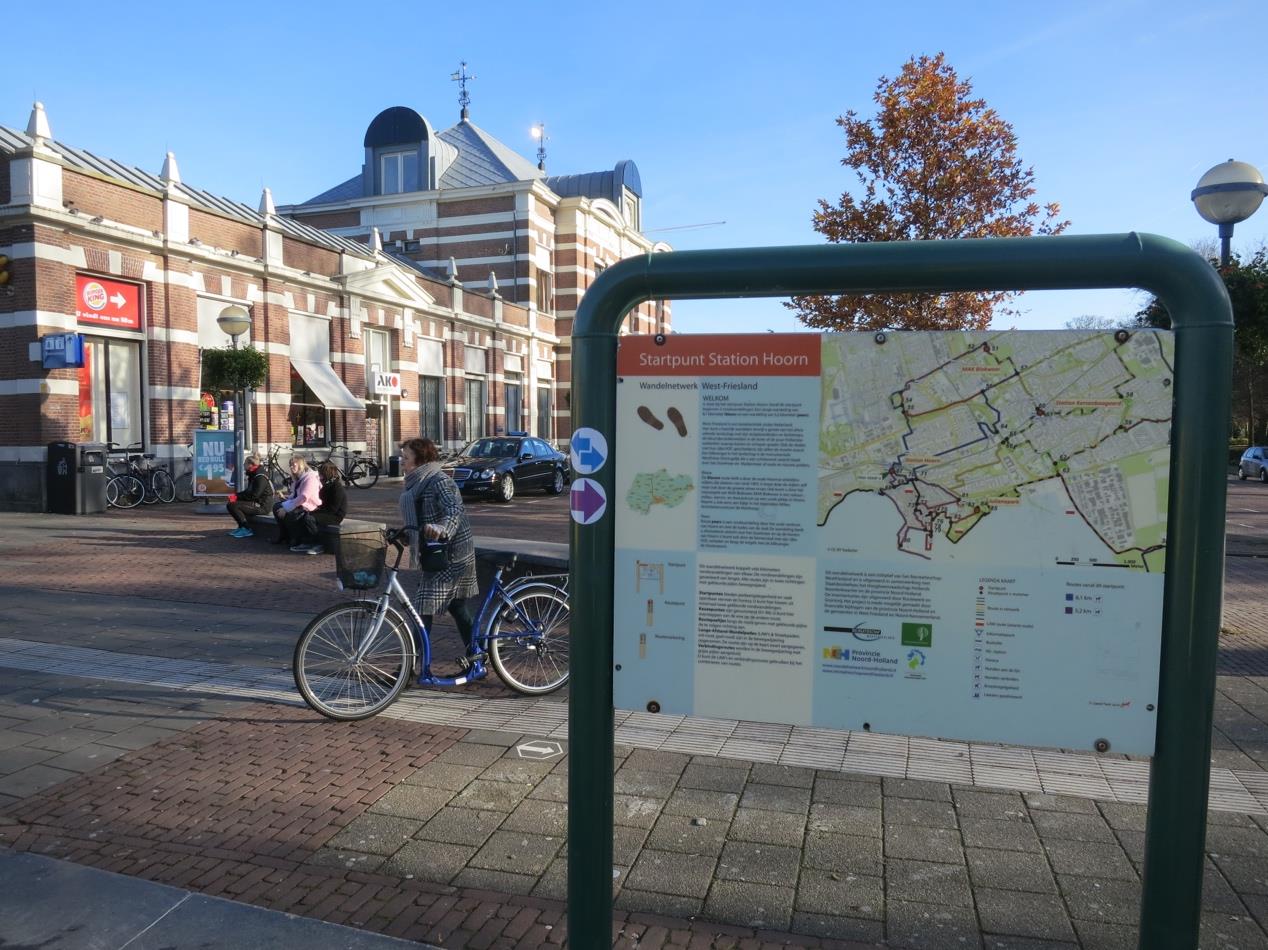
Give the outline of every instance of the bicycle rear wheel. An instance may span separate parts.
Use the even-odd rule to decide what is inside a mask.
[[[164,469],[156,469],[152,476],[152,487],[158,501],[165,503],[172,503],[176,497],[176,487],[171,475]]]
[[[529,695],[539,695],[555,691],[566,683],[569,675],[570,607],[566,592],[550,584],[522,586],[509,594],[510,604],[503,602],[486,627],[491,663],[499,676],[512,690]]]
[[[175,500],[182,502],[192,502],[195,498],[193,477],[192,473],[186,473],[175,480]]]
[[[362,459],[353,463],[349,470],[349,479],[357,488],[368,489],[377,483],[380,474],[378,464],[372,461]]]
[[[318,713],[335,720],[357,720],[374,716],[392,703],[406,686],[414,665],[413,637],[408,622],[394,609],[389,607],[374,642],[361,660],[356,660],[355,654],[372,630],[377,609],[376,602],[353,602],[334,606],[319,614],[309,623],[298,640],[293,657],[293,671],[297,688],[307,704]]]
[[[130,475],[115,475],[107,481],[106,495],[108,505],[123,509],[133,508],[140,505],[146,494],[146,487],[137,477]]]

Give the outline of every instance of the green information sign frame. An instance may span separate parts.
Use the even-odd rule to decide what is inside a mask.
[[[616,357],[619,326],[631,307],[650,299],[690,299],[884,292],[1138,288],[1158,296],[1171,315],[1176,343],[1169,507],[1156,751],[1151,767],[1139,946],[1148,950],[1192,948],[1198,941],[1218,633],[1222,597],[1227,436],[1233,339],[1232,311],[1226,289],[1214,268],[1188,247],[1158,235],[1127,233],[1109,235],[889,243],[672,252],[627,259],[606,270],[584,296],[572,332],[572,425],[602,432],[611,447],[610,462],[589,476],[612,498],[616,464]],[[614,516],[610,507],[601,516],[571,528],[573,629],[586,632],[573,640],[570,666],[568,912],[570,943],[579,947],[609,946],[611,942],[613,826],[613,600]]]

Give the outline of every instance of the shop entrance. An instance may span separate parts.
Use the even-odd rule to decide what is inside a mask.
[[[139,341],[89,336],[85,338],[84,365],[79,370],[79,441],[84,442],[113,442],[123,446],[144,443],[141,389],[141,354]]]
[[[391,414],[389,404],[368,402],[365,404],[366,414],[366,451],[382,466],[386,465],[386,460],[395,453],[394,448]]]

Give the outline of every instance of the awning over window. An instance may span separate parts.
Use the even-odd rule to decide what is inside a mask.
[[[351,393],[330,364],[329,326],[327,320],[291,313],[289,319],[291,363],[308,386],[327,409],[342,410],[364,410],[364,403]]]

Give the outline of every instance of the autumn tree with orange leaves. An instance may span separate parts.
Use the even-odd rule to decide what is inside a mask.
[[[854,169],[861,187],[861,199],[847,191],[836,207],[821,198],[813,227],[834,243],[1005,237],[1061,233],[1070,222],[1058,220],[1061,208],[1055,202],[1040,206],[1035,200],[1034,171],[1020,164],[1013,128],[981,99],[971,98],[971,83],[960,80],[941,54],[909,59],[896,79],[880,78],[873,98],[879,108],[874,118],[865,120],[852,110],[836,120],[846,135],[847,153],[841,164]],[[1013,313],[1003,306],[1017,294],[1005,292],[959,292],[940,294],[888,294],[795,297],[788,305],[810,327],[837,330],[913,329],[985,329],[995,313]]]

